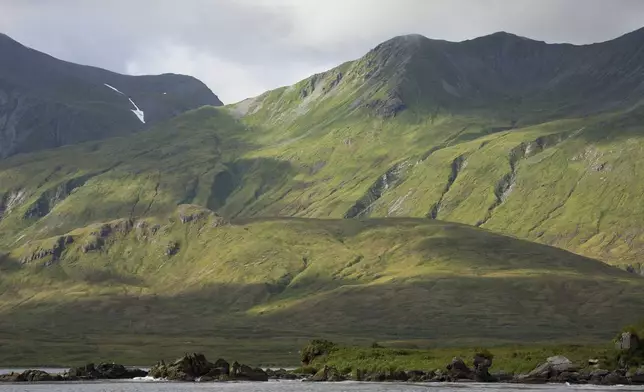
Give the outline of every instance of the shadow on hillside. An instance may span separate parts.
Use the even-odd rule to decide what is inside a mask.
[[[14,259],[7,254],[0,253],[0,274],[5,273],[9,273],[17,271],[21,269],[21,263],[17,260]]]
[[[624,324],[635,320],[644,306],[644,285],[628,285],[618,282],[550,277],[546,279],[537,277],[505,278],[438,276],[420,280],[366,285],[350,284],[303,294],[295,301],[261,312],[249,312],[254,306],[272,304],[270,289],[266,284],[226,284],[211,285],[180,294],[125,295],[113,293],[66,302],[64,293],[54,300],[38,302],[31,301],[5,310],[0,316],[0,329],[11,335],[28,335],[32,339],[81,339],[85,336],[111,336],[116,340],[120,334],[180,337],[191,340],[213,336],[248,339],[248,342],[277,338],[309,338],[332,335],[351,338],[392,339],[429,339],[445,344],[462,339],[498,340],[520,342],[608,339]]]

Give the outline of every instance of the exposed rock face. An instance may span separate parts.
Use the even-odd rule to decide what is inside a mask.
[[[61,256],[65,250],[67,245],[72,244],[74,241],[73,237],[69,235],[59,237],[52,243],[50,247],[41,247],[35,250],[31,253],[20,260],[22,264],[28,263],[51,256],[49,260],[45,262],[45,266],[48,266],[57,261],[58,261]]]
[[[204,105],[221,106],[221,102],[203,83],[193,77],[171,74],[152,76],[133,76],[123,75],[97,68],[69,63],[52,57],[22,45],[3,34],[0,34],[0,56],[3,60],[0,64],[0,159],[21,152],[26,152],[131,133],[150,125]],[[138,109],[144,119],[135,114]]]

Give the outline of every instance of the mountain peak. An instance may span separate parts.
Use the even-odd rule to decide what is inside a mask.
[[[546,42],[531,39],[526,37],[503,31],[499,31],[490,34],[463,41],[461,43],[476,42],[482,42],[505,43],[526,43],[530,42],[535,43],[544,43]]]
[[[4,124],[0,123],[0,159],[16,153],[27,152],[126,134],[140,130],[152,124],[163,121],[187,111],[206,105],[221,106],[221,102],[204,83],[192,77],[174,74],[136,76],[124,75],[98,68],[64,61],[25,46],[4,34],[0,34],[0,96],[9,102],[0,109],[0,118],[9,118]]]

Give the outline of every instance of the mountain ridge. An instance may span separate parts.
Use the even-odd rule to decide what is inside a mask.
[[[120,74],[95,67],[80,65],[61,60],[27,47],[5,35],[0,42],[0,52],[4,54],[0,65],[0,118],[4,119],[0,125],[0,158],[22,152],[48,148],[84,141],[122,135],[142,129],[149,123],[162,121],[205,104],[220,106],[221,102],[203,83],[193,77],[173,74],[133,76]],[[128,112],[134,109],[139,112],[139,106],[142,110],[135,116]],[[110,90],[107,85],[115,87],[118,92]]]

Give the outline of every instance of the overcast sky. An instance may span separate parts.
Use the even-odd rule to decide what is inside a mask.
[[[232,103],[277,87],[291,84],[312,74],[361,56],[373,46],[396,35],[418,33],[428,37],[458,41],[498,31],[505,31],[548,42],[568,42],[582,44],[607,40],[644,26],[644,0],[178,0],[0,0],[0,31],[29,46],[65,60],[102,67],[118,72],[135,74],[171,72],[189,74],[201,79],[226,103]]]

